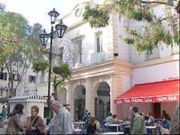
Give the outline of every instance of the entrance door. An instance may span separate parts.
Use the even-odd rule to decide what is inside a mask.
[[[160,118],[161,116],[161,107],[160,103],[154,103],[153,106],[153,111],[155,118]]]
[[[75,99],[75,121],[82,120],[83,116],[83,112],[85,109],[85,100],[83,99]]]
[[[85,98],[86,90],[84,86],[83,85],[79,85],[75,88],[74,92],[75,90],[74,95],[74,120],[77,121],[82,120],[84,109],[85,111]]]
[[[110,112],[110,89],[109,85],[105,82],[101,82],[98,87],[97,92],[97,97],[95,99],[95,115],[98,119],[98,120],[102,121],[103,120],[107,117],[109,112]]]
[[[98,98],[95,98],[95,104],[96,102],[95,107],[95,116],[99,116],[96,118],[101,121],[102,120],[103,120],[105,116],[104,115],[105,112],[104,111],[105,104],[104,104],[103,100],[99,100]]]

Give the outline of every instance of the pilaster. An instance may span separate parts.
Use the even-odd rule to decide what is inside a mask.
[[[112,74],[110,80],[109,79],[108,83],[110,86],[110,107],[111,113],[116,114],[117,110],[116,109],[116,104],[115,106],[114,101],[119,93],[120,93],[121,85],[121,76],[119,75]]]
[[[92,90],[92,86],[91,88],[92,84],[91,79],[86,79],[85,88],[86,86],[86,95],[84,96],[86,96],[85,100],[86,98],[85,106],[88,111],[93,115],[94,113],[94,98]]]
[[[65,102],[71,105],[71,112],[70,112],[72,116],[73,119],[74,117],[74,100],[73,91],[71,83],[68,83],[66,89],[67,87],[67,92],[66,99],[67,101]]]

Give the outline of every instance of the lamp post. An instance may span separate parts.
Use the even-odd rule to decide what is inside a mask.
[[[48,35],[44,29],[43,33],[42,33],[39,35],[41,40],[41,44],[44,46],[46,46],[48,42],[49,37],[50,39],[50,45],[49,60],[49,66],[48,81],[48,116],[50,119],[50,96],[51,80],[51,76],[52,60],[52,43],[54,36],[54,34],[57,34],[58,37],[61,38],[63,37],[65,32],[67,28],[67,26],[62,23],[62,20],[60,20],[60,23],[56,25],[55,26],[55,32],[54,29],[54,25],[56,21],[56,19],[59,15],[59,13],[54,9],[47,14],[50,16],[51,22],[51,31]]]

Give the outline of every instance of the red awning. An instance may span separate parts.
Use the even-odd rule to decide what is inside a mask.
[[[157,102],[165,102],[178,101],[179,99],[179,93],[180,93],[179,89],[180,79],[175,79],[177,80],[170,80],[158,82],[151,83],[139,84],[136,85],[126,92],[116,98],[115,103],[115,104],[128,103],[140,103]]]

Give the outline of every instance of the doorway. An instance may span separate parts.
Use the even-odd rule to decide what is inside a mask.
[[[95,115],[99,121],[101,121],[105,119],[108,115],[110,111],[110,89],[109,85],[105,82],[103,82],[99,84],[97,91],[97,97],[95,97]]]
[[[86,90],[84,86],[82,85],[80,85],[75,88],[74,97],[74,119],[75,121],[79,121],[82,120],[85,108],[85,98]]]
[[[153,111],[155,118],[160,118],[161,116],[161,104],[159,103],[154,103],[153,106]]]

